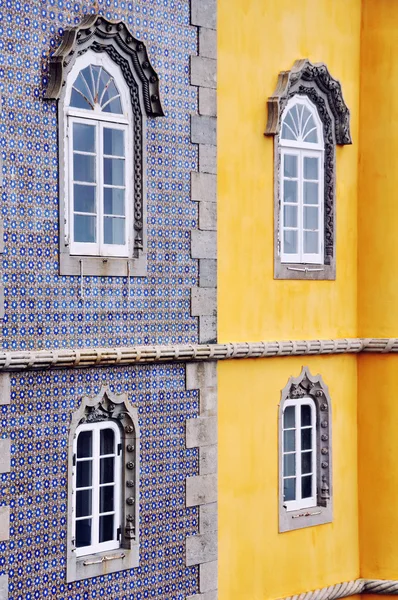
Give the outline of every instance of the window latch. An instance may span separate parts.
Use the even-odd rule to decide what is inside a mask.
[[[302,272],[308,273],[313,272],[319,272],[324,270],[324,268],[323,267],[317,268],[311,268],[305,267],[301,268],[297,267],[287,267],[288,270]]]

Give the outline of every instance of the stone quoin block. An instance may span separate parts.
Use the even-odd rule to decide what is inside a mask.
[[[217,141],[217,122],[216,118],[212,117],[192,115],[191,118],[191,139],[192,143],[214,145],[216,145]]]
[[[209,88],[199,88],[199,114],[203,116],[216,117],[217,113],[217,94],[215,89]]]
[[[217,288],[217,261],[213,259],[199,259],[199,286],[202,287]]]
[[[191,448],[203,446],[210,446],[217,443],[217,417],[199,417],[195,419],[188,419],[186,423],[186,447]]]
[[[192,258],[196,258],[201,259],[205,258],[208,259],[217,259],[217,239],[216,232],[208,231],[195,230],[191,232],[191,254]]]
[[[208,475],[202,475],[186,478],[186,506],[189,507],[217,502],[217,474],[210,474]]]
[[[215,89],[217,85],[217,63],[214,59],[204,58],[200,56],[191,56],[191,85]]]
[[[199,471],[200,475],[205,475],[215,473],[217,472],[218,457],[217,446],[216,445],[212,446],[201,447],[199,450]]]
[[[216,290],[212,288],[191,288],[191,312],[192,316],[199,316],[206,315],[215,316],[216,312]]]
[[[199,573],[200,581],[200,592],[203,593],[212,591],[217,589],[218,585],[218,561],[214,561],[200,565]]]
[[[202,201],[211,202],[215,203],[217,196],[217,179],[215,175],[205,173],[201,173],[191,172],[191,199],[194,201]]]
[[[217,316],[199,316],[199,339],[200,343],[216,343],[217,339]]]
[[[0,439],[0,473],[6,473],[10,471],[10,439],[6,438],[7,439]]]
[[[199,533],[203,534],[210,531],[217,531],[218,527],[218,507],[217,502],[213,502],[213,503],[200,506],[199,513]]]
[[[217,59],[217,34],[215,30],[201,27],[199,30],[199,56],[211,59]]]
[[[199,146],[199,171],[205,173],[216,174],[217,170],[217,150],[216,146],[201,144]]]
[[[217,4],[216,0],[191,0],[191,24],[212,29],[216,29],[217,23]]]
[[[216,231],[217,227],[217,204],[214,202],[199,202],[199,229],[201,230]]]
[[[217,533],[215,530],[207,533],[187,537],[186,542],[186,565],[189,566],[195,565],[207,562],[214,562],[217,558],[217,550],[218,546]]]

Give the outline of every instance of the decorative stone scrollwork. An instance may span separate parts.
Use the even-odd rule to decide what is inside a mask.
[[[280,118],[288,100],[292,95],[299,93],[310,95],[306,90],[316,89],[318,95],[322,95],[329,111],[332,113],[334,122],[334,133],[335,143],[343,145],[352,143],[350,131],[350,115],[349,110],[344,101],[340,82],[333,78],[329,72],[327,66],[323,63],[312,64],[308,59],[301,59],[296,61],[290,71],[284,71],[279,74],[277,86],[274,93],[268,100],[268,120],[265,135],[274,135],[279,134]]]
[[[130,82],[124,73],[127,84],[131,87],[134,80],[136,86],[137,78],[142,84],[145,108],[148,116],[156,117],[164,115],[160,101],[158,76],[150,63],[145,45],[132,36],[124,22],[120,21],[110,21],[99,15],[85,15],[78,26],[66,28],[60,45],[51,56],[49,62],[49,72],[48,79],[44,78],[44,98],[51,99],[56,99],[60,97],[62,87],[65,82],[65,77],[76,57],[88,48],[96,45],[103,50],[108,46],[117,49],[119,55],[125,57],[128,62],[132,79]]]
[[[302,511],[293,511],[287,512],[283,506],[282,455],[282,446],[279,447],[280,463],[280,478],[279,521],[280,531],[284,531],[332,521],[332,471],[331,464],[332,460],[331,437],[331,404],[328,389],[322,379],[321,375],[312,376],[307,366],[303,367],[302,371],[298,377],[291,377],[282,392],[281,401],[279,408],[280,432],[283,416],[284,405],[287,400],[308,397],[312,398],[315,405],[316,417],[316,467],[317,473],[316,480],[317,484],[316,495],[316,509],[311,517],[302,517]],[[308,509],[310,514],[312,509]]]
[[[279,134],[282,114],[289,100],[296,95],[307,96],[312,103],[316,107],[323,126],[324,142],[324,268],[318,271],[309,269],[308,273],[304,276],[301,272],[287,269],[280,263],[279,254],[279,240],[275,239],[275,278],[312,278],[335,279],[335,144],[345,145],[352,143],[350,131],[350,112],[343,99],[341,84],[331,76],[325,64],[321,63],[313,64],[307,59],[296,60],[290,71],[284,71],[279,74],[277,85],[273,95],[268,98],[268,118],[265,136],[275,136]],[[275,230],[279,232],[280,191],[279,187],[280,163],[280,156],[277,143],[275,149]]]
[[[108,387],[103,387],[96,397],[83,397],[79,408],[72,416],[69,439],[69,468],[68,503],[68,553],[67,576],[68,581],[96,576],[102,574],[95,566],[98,562],[87,560],[91,555],[76,557],[74,544],[72,491],[73,487],[73,460],[72,451],[74,438],[79,425],[101,421],[108,421],[116,423],[121,433],[121,443],[117,450],[122,453],[122,467],[120,477],[123,510],[122,515],[120,539],[120,548],[124,550],[118,559],[113,560],[109,567],[109,572],[119,571],[124,569],[137,567],[139,562],[139,494],[139,437],[138,414],[129,401],[126,394],[113,394]],[[98,554],[92,556],[98,559]]]

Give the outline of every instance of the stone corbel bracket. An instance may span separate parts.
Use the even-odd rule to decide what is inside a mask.
[[[340,82],[332,77],[324,63],[317,63],[313,64],[307,59],[300,59],[295,62],[291,70],[280,72],[276,88],[273,95],[268,98],[268,120],[265,135],[270,136],[278,134],[280,126],[281,116],[287,102],[292,95],[296,94],[305,93],[305,89],[315,86],[323,95],[334,118],[336,144],[345,145],[352,143],[350,128],[350,112],[344,101]]]
[[[130,65],[142,83],[144,104],[147,115],[153,117],[164,116],[159,93],[159,79],[157,74],[150,63],[145,44],[133,37],[123,21],[110,21],[102,16],[97,14],[84,16],[79,25],[71,28],[66,28],[60,45],[50,57],[48,78],[43,78],[44,90],[43,95],[45,99],[59,99],[65,80],[65,75],[78,55],[85,51],[87,47],[108,45],[110,41],[117,46],[123,56],[127,56],[130,60]]]

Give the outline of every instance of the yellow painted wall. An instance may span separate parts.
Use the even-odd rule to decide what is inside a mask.
[[[383,356],[365,355],[360,357],[358,364],[359,385],[358,394],[359,409],[358,414],[359,448],[359,482],[360,506],[359,510],[361,574],[365,578],[388,579],[398,579],[398,518],[397,514],[398,466],[398,402],[396,396],[398,365],[398,356]]]
[[[218,182],[219,308],[219,341],[356,336],[357,201],[358,122],[361,1],[355,0],[218,0]],[[266,123],[266,100],[274,91],[279,71],[291,68],[296,59],[306,57],[315,62],[325,62],[333,76],[342,82],[345,100],[352,112],[352,134],[354,145],[337,148],[337,282],[273,281],[273,140],[263,136]]]
[[[397,168],[398,146],[398,3],[390,0],[364,0],[362,21],[361,86],[360,120],[362,125],[360,138],[359,237],[358,307],[359,331],[361,336],[390,337],[398,336],[398,279],[396,266],[398,259],[398,172]],[[358,423],[359,437],[360,551],[362,576],[372,578],[398,579],[398,527],[397,504],[398,476],[398,403],[396,397],[398,356],[362,355],[358,362]]]
[[[361,336],[390,337],[398,336],[398,280],[396,267],[398,259],[398,204],[397,200],[398,180],[397,168],[398,146],[398,39],[397,31],[398,15],[398,3],[390,0],[363,0],[363,20],[361,70],[361,114],[360,167],[359,238],[359,276],[358,297],[359,331]]]
[[[357,336],[357,207],[361,0],[218,0],[218,230],[219,264],[218,297],[219,341],[228,341],[341,337]],[[220,600],[269,600],[359,577],[357,485],[357,385],[356,356],[329,356],[222,362],[219,366],[219,576]],[[341,81],[345,100],[351,111],[353,146],[337,147],[337,278],[336,282],[278,281],[273,280],[273,174],[273,140],[263,136],[266,123],[266,100],[273,93],[279,72],[290,68],[296,59],[306,57],[315,62],[325,62],[333,76]],[[320,372],[329,386],[333,404],[333,444],[334,522],[330,524],[282,534],[278,534],[278,437],[277,418],[280,395],[290,376],[299,374],[304,363],[315,374]]]
[[[299,357],[258,360],[229,361],[219,365],[219,578],[220,600],[262,600],[278,598],[357,578],[359,574],[357,494],[357,437],[356,358],[344,356],[328,357]],[[291,375],[299,375],[303,364],[308,365],[313,375],[320,372],[328,385],[332,401],[334,523],[281,534],[278,533],[278,406],[281,391]]]

